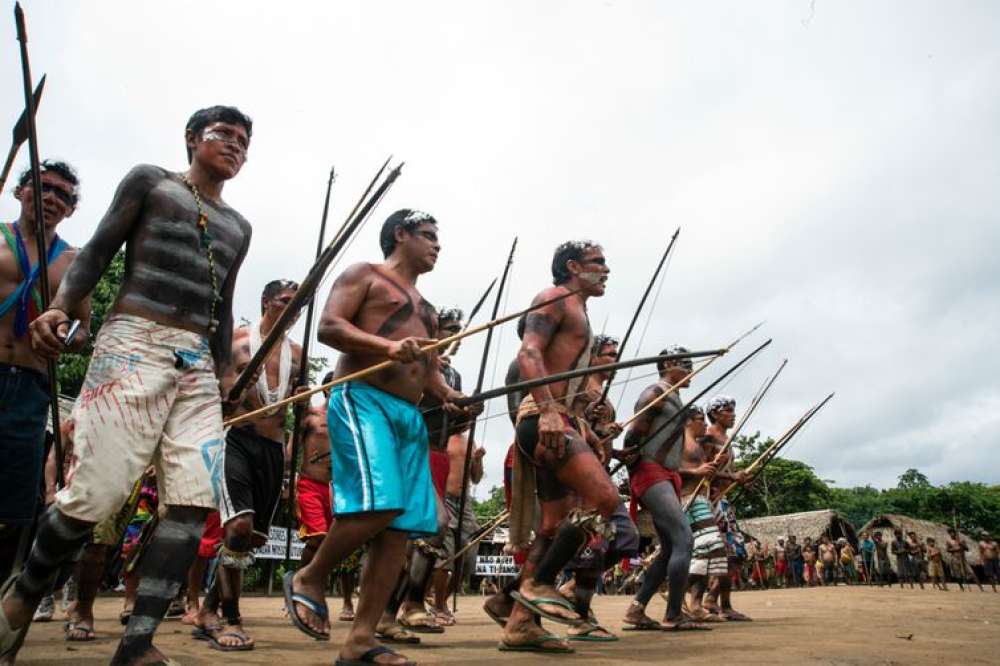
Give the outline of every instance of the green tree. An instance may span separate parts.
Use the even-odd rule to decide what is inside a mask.
[[[125,269],[125,252],[119,251],[113,258],[109,266],[91,293],[91,337],[86,346],[80,353],[66,353],[61,355],[57,364],[57,376],[61,393],[74,398],[79,395],[93,350],[93,342],[107,315],[114,303],[123,280]]]
[[[478,522],[483,525],[494,519],[505,510],[505,501],[504,488],[501,486],[494,486],[490,491],[488,498],[482,501],[472,498],[473,506],[473,510]]]
[[[902,490],[925,489],[932,487],[927,477],[914,468],[908,468],[898,479],[898,488]]]

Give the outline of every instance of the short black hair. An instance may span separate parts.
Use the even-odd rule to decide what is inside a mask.
[[[79,185],[79,178],[75,169],[69,164],[63,161],[53,160],[43,160],[40,164],[40,173],[53,172],[69,183],[74,186],[74,205],[78,197],[75,191]],[[29,167],[20,173],[18,180],[18,187],[24,187],[31,179],[31,168]]]
[[[579,260],[589,250],[602,247],[597,243],[589,240],[578,240],[576,241],[568,241],[561,244],[556,248],[553,256],[551,270],[554,285],[560,285],[569,281],[572,276],[566,265],[569,260]]]
[[[596,334],[593,338],[591,349],[591,355],[594,356],[598,355],[603,347],[609,345],[613,345],[617,348],[619,345],[619,341],[616,337],[604,334]]]
[[[383,224],[380,234],[380,246],[386,259],[394,250],[396,245],[395,232],[396,228],[401,227],[408,232],[425,223],[438,225],[437,220],[432,216],[419,210],[404,208],[392,213]]]
[[[516,326],[516,331],[518,338],[522,340],[526,329],[527,313],[518,318]]]
[[[213,123],[220,122],[242,125],[246,131],[249,139],[252,135],[252,119],[237,108],[233,106],[217,105],[197,110],[189,119],[185,127],[185,132],[190,131],[193,135],[198,136],[204,128]],[[188,146],[187,151],[188,164],[192,161],[192,151]]]
[[[328,371],[324,376],[321,383],[324,384],[330,383],[333,379],[334,373],[333,371]]]
[[[464,319],[464,313],[460,307],[450,307],[448,308],[443,308],[438,311],[438,322],[439,326],[446,322],[455,321],[461,324]]]
[[[294,281],[285,279],[276,279],[266,284],[261,295],[261,309],[262,315],[264,310],[263,302],[274,297],[283,290],[289,289],[297,291],[299,287],[298,283]]]

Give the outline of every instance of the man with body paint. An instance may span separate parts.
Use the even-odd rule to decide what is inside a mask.
[[[15,559],[22,529],[34,521],[43,466],[45,432],[50,399],[46,360],[32,349],[27,327],[38,316],[41,303],[38,256],[37,227],[33,202],[33,188],[30,169],[20,175],[14,194],[20,203],[20,215],[14,223],[0,223],[0,344],[0,489],[0,580],[7,580]],[[52,290],[57,289],[77,253],[56,232],[57,226],[73,214],[77,204],[79,180],[73,168],[66,163],[46,160],[41,165],[43,220],[48,261],[48,277]],[[88,302],[83,305],[83,326],[73,341],[74,349],[86,344],[90,308]]]
[[[334,378],[343,377],[389,359],[395,362],[389,368],[360,380],[338,384],[331,392],[328,413],[335,521],[309,565],[287,574],[284,583],[285,601],[291,621],[306,634],[325,641],[329,636],[329,618],[324,599],[325,581],[334,567],[367,541],[369,548],[353,625],[340,651],[339,663],[404,664],[408,660],[376,642],[375,631],[403,564],[407,538],[434,535],[438,530],[436,502],[430,473],[426,425],[416,405],[424,393],[431,393],[456,415],[466,413],[451,403],[462,395],[449,387],[442,378],[437,353],[422,353],[419,348],[432,343],[438,327],[437,312],[416,290],[417,277],[434,269],[440,250],[437,221],[426,213],[404,208],[390,215],[381,228],[380,243],[385,261],[379,264],[360,263],[350,266],[336,279],[325,306],[318,330],[319,340],[341,352]]]
[[[95,233],[68,270],[49,309],[31,324],[32,345],[38,352],[55,359],[70,319],[86,318],[86,299],[123,243],[126,247],[126,274],[110,315],[101,328],[74,415],[77,463],[72,486],[57,493],[55,502],[42,518],[30,556],[14,586],[4,594],[0,619],[0,656],[17,648],[35,607],[60,565],[78,551],[93,526],[123,503],[133,483],[151,462],[158,466],[160,501],[168,507],[139,564],[139,596],[112,663],[116,665],[165,662],[167,658],[152,645],[153,635],[195,557],[206,516],[217,504],[215,484],[223,430],[219,380],[229,362],[232,339],[232,300],[238,270],[249,248],[251,224],[221,199],[224,183],[238,174],[245,162],[252,129],[251,120],[234,107],[215,106],[195,112],[185,127],[185,141],[190,167],[180,174],[152,165],[137,166],[123,179]]]
[[[257,415],[231,428],[227,433],[221,463],[222,467],[219,508],[224,537],[219,553],[220,566],[195,622],[194,637],[207,640],[211,647],[224,651],[241,651],[253,649],[254,642],[243,629],[239,605],[243,573],[253,562],[252,550],[267,542],[272,518],[281,498],[284,474],[285,420],[287,408],[276,408]],[[261,321],[235,329],[232,344],[232,358],[222,382],[222,394],[227,395],[232,385],[247,366],[297,291],[298,284],[290,280],[278,279],[265,285],[261,298]],[[301,346],[291,341],[286,333],[281,335],[258,377],[235,408],[226,412],[233,417],[265,408],[285,398],[293,392],[301,361]],[[220,606],[225,627],[218,622]]]
[[[499,646],[501,650],[553,652],[569,652],[573,649],[564,641],[542,630],[533,620],[535,614],[573,627],[586,621],[555,588],[555,577],[589,541],[596,537],[613,538],[611,518],[620,502],[618,492],[584,434],[587,428],[582,412],[574,409],[574,398],[586,380],[582,378],[534,387],[520,405],[516,430],[517,452],[526,465],[537,466],[537,492],[542,510],[541,522],[517,589],[510,594],[518,603],[511,609]],[[592,334],[586,307],[588,298],[603,296],[609,271],[601,246],[589,241],[569,241],[555,248],[551,269],[554,284],[535,295],[534,304],[568,296],[528,313],[518,360],[521,377],[525,381],[590,365]],[[578,506],[571,506],[568,499],[572,492],[579,498]]]
[[[734,537],[739,533],[732,508],[728,499],[718,495],[734,482],[741,483],[746,479],[744,472],[731,470],[732,459],[727,456],[726,462],[720,462],[719,470],[713,480],[709,495],[713,500],[713,511],[726,544],[727,554],[727,574],[714,575],[710,580],[708,591],[705,596],[704,606],[707,611],[718,614],[728,621],[749,621],[751,618],[733,609],[731,604],[732,574],[740,568],[735,553]],[[707,448],[711,449],[713,458],[719,454],[729,441],[728,430],[733,427],[735,419],[735,400],[729,396],[717,395],[710,399],[706,406],[705,413],[710,423],[707,429],[705,444]]]
[[[688,630],[705,628],[683,616],[681,611],[692,553],[692,531],[680,504],[682,479],[679,473],[684,446],[684,415],[678,413],[684,408],[678,390],[689,387],[692,364],[690,358],[658,362],[659,379],[641,393],[635,405],[635,411],[645,410],[633,422],[625,438],[626,450],[637,450],[638,459],[629,464],[630,485],[633,497],[650,513],[660,544],[658,554],[647,570],[641,586],[626,612],[623,622],[634,630]],[[665,580],[669,584],[668,605],[662,624],[648,617],[644,609]],[[688,349],[674,345],[663,350],[663,354],[682,354]]]

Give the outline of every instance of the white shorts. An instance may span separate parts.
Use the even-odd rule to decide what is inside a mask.
[[[98,522],[119,508],[126,499],[134,483],[150,463],[156,464],[161,504],[210,508],[217,508],[218,462],[222,448],[223,432],[220,393],[207,338],[198,334],[129,315],[114,315],[106,321],[99,332],[83,388],[74,410],[75,432],[73,483],[56,494],[56,503],[61,513],[83,521]]]

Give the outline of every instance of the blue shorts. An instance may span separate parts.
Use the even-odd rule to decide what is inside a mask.
[[[45,439],[49,406],[48,380],[44,375],[34,370],[0,363],[0,489],[0,524],[21,525],[32,523],[41,495],[41,482],[44,459]]]
[[[338,516],[384,511],[403,511],[388,525],[392,529],[408,532],[414,538],[437,533],[436,502],[430,471],[427,430],[422,415],[415,405],[362,382],[350,382],[332,388],[328,408],[333,494],[333,515]]]

